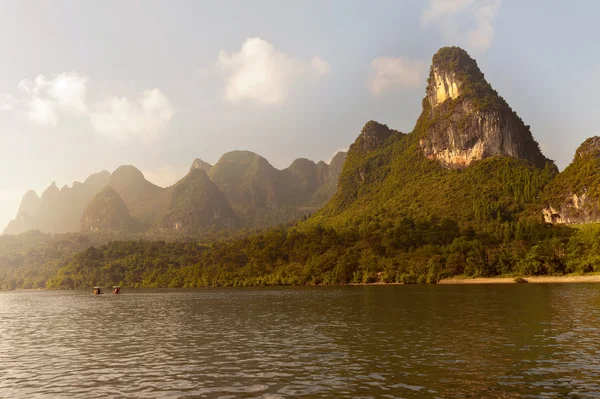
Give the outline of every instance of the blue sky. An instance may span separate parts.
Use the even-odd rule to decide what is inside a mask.
[[[122,164],[135,164],[153,182],[167,186],[183,176],[196,156],[214,164],[223,153],[237,149],[253,150],[266,158],[281,169],[299,157],[327,161],[337,151],[351,145],[366,121],[373,119],[408,133],[419,115],[430,58],[441,45],[460,45],[476,58],[487,79],[531,127],[545,154],[563,168],[570,162],[577,146],[587,137],[598,134],[600,67],[600,4],[595,1],[506,0],[358,1],[108,1],[99,2],[61,1],[46,2],[10,1],[0,2],[0,47],[4,51],[0,68],[0,226],[14,217],[22,194],[31,187],[40,194],[53,180],[60,186],[83,180],[90,174],[104,169],[112,171]]]

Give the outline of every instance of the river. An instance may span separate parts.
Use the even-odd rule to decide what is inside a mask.
[[[146,398],[329,398],[499,398],[600,397],[600,284],[516,284],[468,286],[385,286],[242,288],[187,290],[124,290],[122,295],[93,296],[87,291],[31,291],[0,293],[0,398],[64,397],[97,398],[117,397]]]

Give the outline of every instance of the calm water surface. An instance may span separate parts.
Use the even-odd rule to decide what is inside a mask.
[[[600,397],[600,285],[529,285],[483,286],[396,286],[218,289],[161,291],[127,290],[121,295],[92,296],[89,292],[32,292],[0,293],[0,398],[60,397],[221,398],[285,398],[302,396],[312,398],[478,398],[482,397],[573,398]]]

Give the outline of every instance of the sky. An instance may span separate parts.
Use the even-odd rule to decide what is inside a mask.
[[[531,128],[544,153],[563,169],[572,159],[575,149],[587,137],[599,134],[597,113],[600,108],[600,4],[595,0],[508,0],[246,1],[51,1],[7,0],[0,3],[0,231],[16,214],[21,197],[30,188],[41,194],[54,180],[59,187],[84,180],[89,174],[131,163],[140,169],[150,181],[165,187],[183,177],[196,157],[214,164],[224,152],[241,149],[255,151],[281,170],[298,157],[329,161],[338,150],[346,150],[370,119],[410,133],[420,112],[431,56],[443,45],[461,46],[475,58],[490,83]]]

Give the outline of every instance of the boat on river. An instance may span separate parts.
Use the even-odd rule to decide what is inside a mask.
[[[113,286],[113,294],[120,294],[121,292],[121,287],[119,286]]]
[[[101,295],[105,293],[102,291],[102,287],[94,287],[93,295]]]

